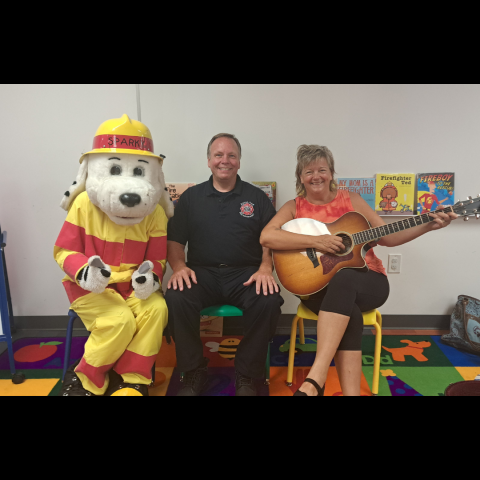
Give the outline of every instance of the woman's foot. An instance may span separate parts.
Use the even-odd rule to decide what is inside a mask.
[[[295,392],[293,396],[324,396],[325,384],[321,388],[316,381],[312,379],[307,377],[304,382],[299,389]]]

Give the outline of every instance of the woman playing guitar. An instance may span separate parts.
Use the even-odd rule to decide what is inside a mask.
[[[338,270],[326,287],[302,301],[311,311],[318,312],[317,341],[317,351],[315,360],[308,377],[293,396],[323,395],[329,366],[334,358],[344,396],[359,396],[362,370],[361,342],[363,330],[362,312],[377,308],[384,304],[389,295],[389,283],[381,261],[375,255],[372,248],[365,255],[366,268],[346,268]],[[301,145],[297,151],[296,183],[297,197],[284,205],[263,231],[260,240],[262,246],[279,251],[303,249],[314,249],[325,254],[337,254],[345,251],[344,241],[337,235],[305,235],[282,230],[282,226],[293,219],[309,218],[325,223],[334,222],[347,212],[355,211],[363,215],[373,228],[382,226],[386,223],[368,205],[359,194],[337,189],[333,155],[327,147],[315,145]],[[435,220],[389,235],[372,244],[392,247],[404,244],[432,230],[447,227],[457,216],[454,212],[446,213],[438,212],[428,214]]]

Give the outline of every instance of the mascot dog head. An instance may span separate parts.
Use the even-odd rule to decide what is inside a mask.
[[[157,204],[162,206],[168,218],[173,217],[173,205],[165,185],[162,167],[164,156],[153,154],[153,143],[150,131],[143,123],[130,119],[126,114],[119,119],[108,120],[99,127],[94,138],[93,149],[80,157],[80,168],[76,179],[62,199],[61,207],[67,210],[77,195],[86,190],[90,201],[104,212],[117,225],[133,225],[142,221],[145,216],[153,213]]]

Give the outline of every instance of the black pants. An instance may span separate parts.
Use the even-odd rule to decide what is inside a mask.
[[[332,279],[328,286],[316,294],[312,295],[308,300],[301,300],[306,307],[318,314],[320,310],[344,315],[350,317],[349,323],[337,350],[360,351],[361,347],[363,330],[363,321],[362,312],[376,309],[385,303],[389,294],[389,282],[385,275],[369,270],[348,268],[339,271]]]
[[[264,374],[268,343],[274,335],[281,311],[280,307],[284,302],[279,293],[264,295],[263,290],[257,296],[255,283],[247,287],[243,285],[259,267],[226,267],[222,268],[208,267],[190,267],[196,274],[197,284],[192,283],[191,290],[185,286],[183,291],[170,289],[166,291],[165,298],[169,312],[169,323],[173,328],[173,335],[176,345],[177,365],[180,371],[190,371],[200,366],[203,361],[203,346],[200,336],[200,311],[207,307],[220,304],[228,304],[243,310],[244,337],[236,350],[235,367],[239,373],[254,378],[262,378]]]

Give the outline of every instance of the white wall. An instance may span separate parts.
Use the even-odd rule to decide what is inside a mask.
[[[124,112],[136,119],[136,91],[133,85],[0,85],[0,134],[2,148],[0,155],[0,225],[8,234],[8,243],[5,249],[14,311],[14,315],[67,315],[69,303],[60,280],[65,276],[53,259],[53,247],[67,213],[59,207],[63,194],[76,177],[81,153],[91,149],[94,135],[99,125],[109,118],[120,117]]]
[[[480,127],[480,86],[286,85],[140,85],[142,120],[152,131],[156,153],[166,154],[164,169],[167,181],[203,182],[209,175],[205,149],[211,137],[220,131],[236,133],[242,144],[243,154],[240,175],[246,180],[274,180],[278,182],[278,207],[294,196],[295,149],[304,142],[326,145],[334,152],[338,176],[372,176],[377,172],[456,171],[456,197],[480,194],[478,142]],[[76,175],[80,153],[90,148],[96,128],[105,120],[127,114],[136,119],[136,94],[134,85],[1,85],[0,90],[0,127],[2,146],[0,165],[0,224],[8,233],[7,258],[15,315],[66,315],[68,302],[61,283],[62,273],[53,259],[53,246],[66,214],[58,205],[64,192]],[[391,249],[376,247],[376,254],[386,263],[387,253],[402,253],[402,274],[390,276],[391,296],[381,311],[385,314],[447,314],[459,293],[480,297],[479,258],[480,222],[458,220],[447,229],[426,235],[409,244]],[[293,313],[299,301],[286,292],[283,313]]]

